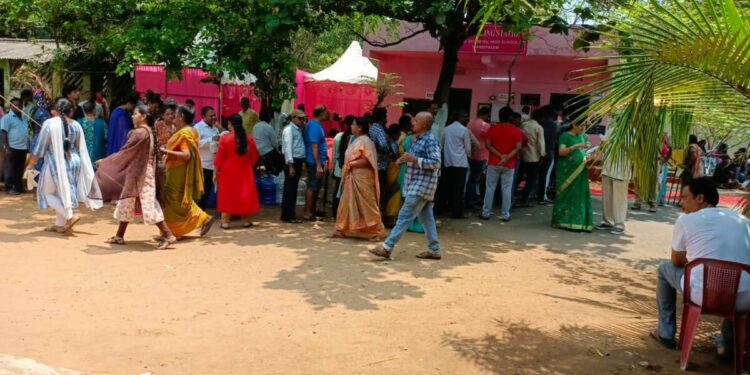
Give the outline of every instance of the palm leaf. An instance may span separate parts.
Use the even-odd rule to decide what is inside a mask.
[[[605,158],[629,160],[633,165],[637,194],[649,199],[654,191],[660,134],[667,125],[671,127],[673,145],[678,148],[685,147],[695,119],[712,114],[711,126],[727,126],[750,131],[750,51],[750,24],[747,17],[736,6],[733,0],[665,0],[636,5],[624,20],[610,30],[600,32],[603,42],[599,47],[614,52],[591,59],[608,59],[607,66],[577,70],[577,77],[591,80],[581,88],[589,94],[603,95],[602,99],[591,104],[586,112],[580,116],[591,119],[612,118],[610,135],[603,146]]]

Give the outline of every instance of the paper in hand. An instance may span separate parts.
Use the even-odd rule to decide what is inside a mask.
[[[24,173],[23,178],[27,180],[26,181],[27,190],[31,190],[36,187],[38,186],[38,185],[35,179],[39,174],[40,172],[34,169],[26,169]]]

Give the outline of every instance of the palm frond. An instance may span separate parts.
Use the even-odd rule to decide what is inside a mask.
[[[727,126],[750,131],[750,22],[732,0],[655,0],[648,3],[637,4],[628,17],[608,31],[601,32],[603,43],[597,47],[614,52],[591,59],[608,59],[606,66],[582,69],[577,72],[578,77],[590,79],[583,89],[586,93],[603,97],[591,105],[581,116],[591,119],[612,118],[610,135],[603,147],[605,158],[626,159],[623,154],[632,162],[637,192],[644,198],[650,198],[654,191],[660,134],[667,127],[671,128],[673,147],[684,148],[696,118],[706,118],[709,113],[713,115],[710,126]]]

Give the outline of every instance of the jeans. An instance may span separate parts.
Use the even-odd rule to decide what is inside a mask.
[[[421,197],[413,195],[405,196],[405,201],[399,212],[396,225],[391,231],[384,243],[384,248],[390,252],[399,241],[404,232],[409,228],[409,227],[418,216],[424,227],[425,234],[428,240],[428,247],[429,251],[436,254],[440,254],[440,248],[433,210],[434,203]]]
[[[525,184],[521,199],[521,203],[526,204],[530,195],[533,190],[536,189],[537,181],[539,177],[539,168],[542,162],[522,162],[520,167],[520,171],[518,172],[514,187],[516,191],[520,182],[525,176]]]
[[[203,168],[203,178],[204,192],[199,201],[198,204],[200,208],[205,210],[211,193],[214,190],[213,175],[214,172],[215,171]]]
[[[477,160],[470,160],[470,168],[468,180],[467,184],[466,189],[465,199],[467,207],[475,204],[479,202],[480,195],[477,191],[481,178],[483,174],[487,168],[487,161]]]
[[[295,158],[293,161],[293,166],[295,170],[294,178],[289,174],[290,166],[285,166],[284,171],[284,183],[282,200],[281,205],[281,221],[290,221],[296,219],[296,212],[297,192],[304,159],[302,158]]]
[[[676,333],[676,291],[682,292],[682,285],[681,280],[684,274],[684,268],[677,267],[669,260],[663,260],[660,264],[657,271],[657,297],[658,319],[658,333],[661,338],[674,340]],[[733,326],[732,322],[728,320],[724,320],[721,327],[721,337],[717,339],[717,344],[731,349],[733,342]]]
[[[539,175],[538,179],[539,183],[537,196],[539,200],[543,202],[548,199],[547,193],[548,187],[550,183],[552,171],[554,167],[554,160],[555,162],[554,152],[548,152],[543,159],[540,166],[539,171]]]
[[[468,168],[456,167],[447,167],[444,169],[446,196],[450,213],[453,218],[463,218],[464,198],[464,190]]]
[[[491,214],[492,207],[494,202],[494,197],[498,182],[500,179],[502,194],[501,217],[504,219],[510,219],[510,214],[511,198],[513,183],[514,172],[515,168],[508,168],[496,165],[492,165],[488,167],[487,173],[486,190],[483,209],[482,216],[487,217]]]
[[[13,191],[21,193],[26,190],[23,183],[23,175],[25,167],[27,154],[28,150],[22,150],[10,148],[10,157],[5,159],[5,192]]]

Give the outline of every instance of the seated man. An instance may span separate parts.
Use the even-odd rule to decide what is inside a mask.
[[[676,292],[682,292],[684,268],[687,263],[698,258],[705,258],[750,264],[750,220],[729,208],[717,208],[719,197],[718,191],[711,177],[702,177],[689,181],[681,190],[681,207],[685,213],[678,218],[675,224],[672,243],[671,260],[662,261],[658,268],[657,285],[658,328],[650,333],[651,337],[668,348],[676,348],[675,336],[676,330]],[[691,272],[691,300],[699,305],[702,301],[703,267],[698,266]],[[723,321],[721,336],[717,336],[717,353],[723,356],[732,346],[732,325],[730,321]],[[743,309],[750,305],[750,275],[743,274],[740,281],[737,299],[737,307]]]

